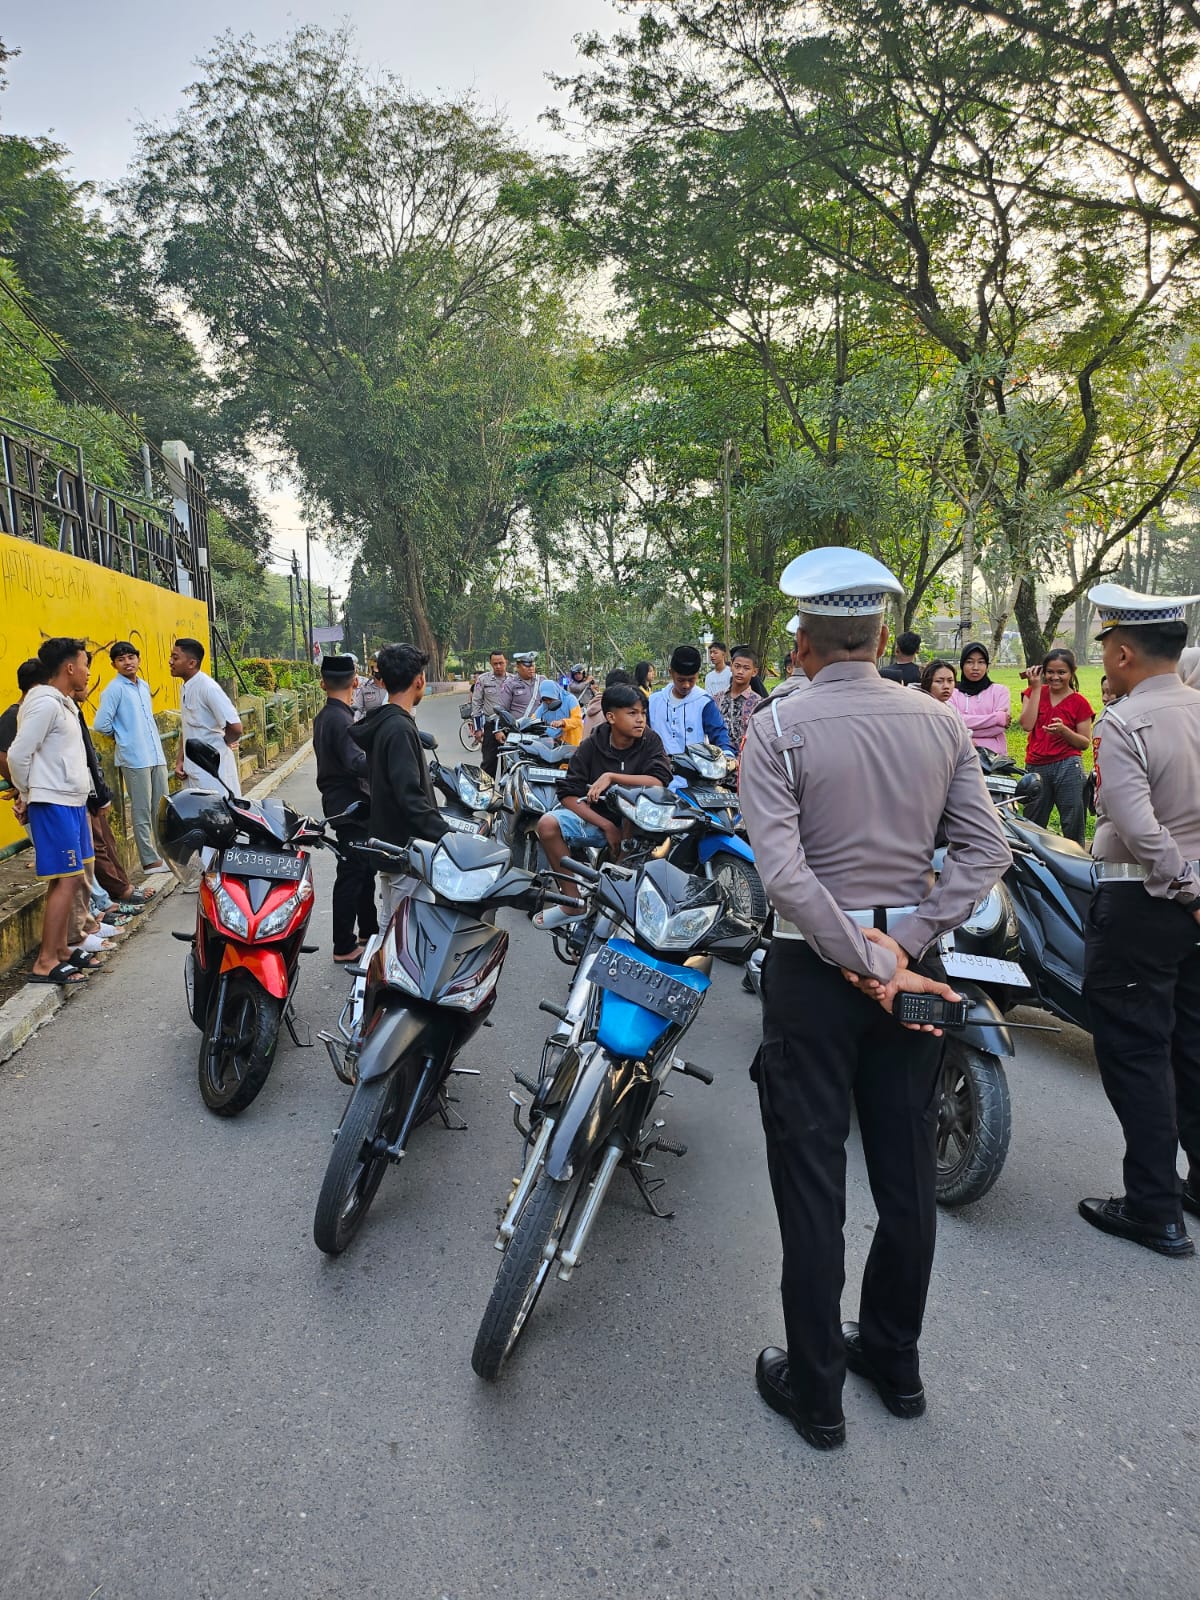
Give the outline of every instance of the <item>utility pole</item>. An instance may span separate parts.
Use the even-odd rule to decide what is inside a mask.
[[[295,595],[295,607],[299,611],[301,633],[305,640],[305,653],[307,658],[311,660],[311,645],[308,641],[305,629],[300,570],[298,555],[293,550],[292,561],[292,572]]]
[[[287,574],[289,596],[291,651],[290,659],[296,660],[295,614],[295,603],[292,576],[290,568]]]
[[[724,441],[722,455],[723,493],[723,556],[724,578],[724,644],[729,648],[731,637],[731,515],[730,470],[733,442],[728,438]]]
[[[334,617],[331,586],[327,586],[327,624],[330,628],[334,626]]]
[[[309,664],[312,665],[314,650],[312,604],[312,574],[311,551],[311,530],[306,526],[307,598],[308,636],[307,651]]]

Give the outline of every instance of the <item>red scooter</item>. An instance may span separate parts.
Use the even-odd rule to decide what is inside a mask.
[[[234,1117],[252,1102],[265,1084],[274,1058],[281,1022],[301,1045],[291,1014],[300,953],[316,948],[302,942],[313,909],[313,878],[308,851],[327,842],[322,824],[299,816],[281,801],[254,802],[220,791],[216,753],[196,740],[188,740],[187,756],[214,778],[214,790],[183,789],[160,803],[159,836],[164,857],[181,878],[197,853],[202,861],[195,933],[174,935],[191,945],[185,964],[185,986],[191,1019],[203,1034],[199,1060],[199,1087],[206,1106],[219,1116]]]

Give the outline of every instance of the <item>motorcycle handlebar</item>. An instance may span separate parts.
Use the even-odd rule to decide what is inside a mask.
[[[588,883],[594,883],[599,881],[601,874],[589,864],[566,856],[562,860],[559,866]]]

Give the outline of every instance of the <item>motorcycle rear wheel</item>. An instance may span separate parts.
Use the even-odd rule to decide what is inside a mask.
[[[569,1225],[578,1197],[586,1188],[583,1172],[568,1181],[555,1180],[543,1171],[524,1207],[502,1262],[470,1357],[473,1369],[482,1380],[495,1380],[516,1346],[552,1270],[557,1246]]]
[[[314,1218],[314,1241],[323,1252],[335,1257],[348,1246],[360,1228],[391,1160],[386,1154],[376,1154],[373,1147],[378,1138],[390,1143],[400,1126],[399,1083],[403,1071],[357,1084],[345,1111],[323,1181]]]
[[[198,1073],[200,1093],[208,1109],[220,1117],[235,1117],[259,1095],[270,1072],[277,1044],[284,1005],[245,971],[235,971],[218,980],[209,1007],[199,1054]],[[213,1035],[219,1000],[223,989],[225,996],[221,1037]]]
[[[979,1200],[994,1185],[1003,1167],[1011,1138],[1011,1101],[1005,1072],[999,1058],[952,1039],[947,1039],[939,1088],[937,1144],[937,1202],[950,1209]]]

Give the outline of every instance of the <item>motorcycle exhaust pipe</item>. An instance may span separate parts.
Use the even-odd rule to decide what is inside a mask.
[[[561,1265],[557,1275],[559,1281],[568,1282],[580,1259],[582,1250],[623,1152],[619,1146],[610,1144],[591,1185],[573,1237],[568,1247],[560,1252]]]
[[[494,1248],[501,1251],[505,1250],[515,1231],[516,1222],[536,1179],[539,1168],[554,1127],[554,1119],[546,1118],[539,1132],[532,1151],[499,1226]]]

